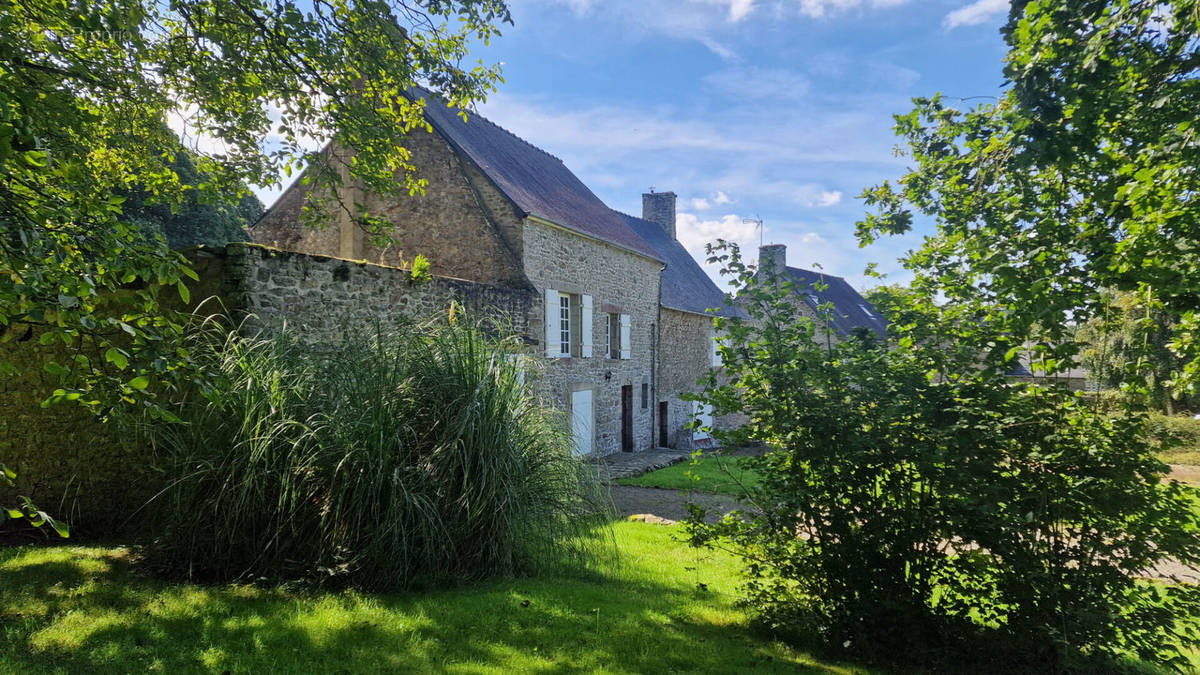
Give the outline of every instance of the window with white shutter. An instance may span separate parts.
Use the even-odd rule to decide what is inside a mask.
[[[580,314],[581,336],[581,357],[593,357],[593,298],[589,295],[582,295],[580,305],[581,310]]]
[[[620,314],[620,359],[631,359],[631,317],[627,314]]]
[[[717,368],[722,366],[722,359],[720,351],[719,352],[720,342],[719,336],[714,329],[714,331],[710,340],[711,344],[710,363],[711,367]]]
[[[571,295],[564,293],[559,293],[559,357],[569,357],[571,354]]]
[[[545,349],[547,358],[554,358],[560,356],[559,330],[558,326],[559,314],[559,294],[557,290],[546,288],[545,293]]]

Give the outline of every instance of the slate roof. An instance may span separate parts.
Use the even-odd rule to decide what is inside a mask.
[[[725,295],[704,271],[697,262],[677,240],[669,236],[659,224],[615,211],[637,235],[652,247],[659,257],[668,264],[661,277],[662,294],[661,303],[662,307],[706,315],[709,308],[716,309],[719,316],[746,316],[743,311],[726,303]]]
[[[468,110],[468,122],[458,116],[459,109],[447,107],[445,101],[422,89],[414,88],[411,93],[414,99],[426,99],[426,116],[431,125],[460,152],[471,160],[521,212],[548,220],[577,232],[653,258],[662,260],[655,250],[636,234],[619,214],[608,207],[597,197],[557,158],[529,143],[474,112]]]
[[[881,314],[843,278],[793,267],[785,267],[788,279],[798,286],[797,292],[813,308],[826,303],[832,303],[833,307],[831,322],[834,328],[842,335],[848,335],[856,329],[863,328],[870,330],[881,337],[886,337],[887,323]],[[823,291],[814,288],[819,282],[828,286]]]

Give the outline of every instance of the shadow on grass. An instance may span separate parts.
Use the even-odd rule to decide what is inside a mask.
[[[209,587],[166,583],[142,576],[126,550],[90,547],[18,548],[0,551],[0,670],[8,672],[128,672],[151,669],[172,672],[346,672],[381,671],[502,672],[582,672],[600,670],[619,672],[853,672],[852,668],[815,662],[782,647],[755,639],[741,624],[742,615],[700,584],[658,583],[644,570],[630,575],[628,562],[612,574],[510,580],[418,595],[374,595],[320,592],[294,593],[241,586]],[[634,565],[652,564],[649,556]]]

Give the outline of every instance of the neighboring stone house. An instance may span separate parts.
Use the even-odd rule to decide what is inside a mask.
[[[661,446],[686,448],[705,444],[709,437],[707,432],[688,428],[688,423],[697,418],[704,428],[714,424],[711,408],[682,398],[683,393],[699,393],[698,381],[711,368],[721,366],[713,324],[713,315],[744,316],[742,311],[727,304],[724,293],[718,288],[676,238],[676,195],[671,192],[643,194],[643,218],[624,216],[628,224],[668,262],[661,283],[660,337],[661,345],[656,371],[658,384],[657,443]]]
[[[786,245],[776,244],[760,246],[758,274],[774,276],[781,283],[791,282],[794,286],[798,311],[815,319],[819,318],[818,307],[830,307],[831,311],[829,315],[818,320],[818,329],[827,327],[835,340],[841,340],[857,332],[866,331],[884,339],[887,333],[887,321],[880,312],[842,278],[786,265]]]
[[[475,114],[465,121],[442,103],[432,100],[425,111],[434,133],[414,132],[407,140],[413,166],[429,183],[423,196],[383,198],[358,191],[349,196],[372,214],[391,220],[398,245],[393,249],[374,248],[346,213],[339,213],[333,226],[320,230],[302,227],[298,216],[309,195],[299,183],[291,186],[249,231],[256,242],[288,251],[395,266],[419,253],[430,260],[434,276],[465,283],[531,295],[525,317],[514,317],[514,326],[525,326],[525,340],[542,361],[539,387],[545,398],[569,414],[579,454],[641,450],[665,443],[689,446],[693,439],[682,428],[691,418],[692,407],[679,398],[712,363],[712,325],[704,310],[722,305],[723,295],[674,238],[674,194],[662,193],[644,195],[645,220],[621,214],[607,207],[558,159]],[[391,303],[399,303],[405,293],[398,291]]]

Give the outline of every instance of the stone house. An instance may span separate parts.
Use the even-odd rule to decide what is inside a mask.
[[[395,267],[418,253],[430,259],[433,274],[444,287],[452,281],[460,294],[472,285],[488,290],[472,296],[504,297],[525,316],[510,317],[540,363],[536,385],[546,400],[568,413],[579,454],[605,454],[670,445],[690,446],[694,439],[685,427],[696,410],[680,396],[692,390],[703,369],[713,366],[713,330],[708,308],[727,313],[722,294],[675,238],[675,194],[667,192],[643,195],[643,219],[622,214],[607,207],[558,159],[474,113],[467,122],[439,101],[430,100],[425,114],[434,132],[414,131],[406,141],[413,165],[428,184],[423,196],[383,198],[351,189],[351,198],[369,213],[390,220],[398,246],[386,249],[374,247],[344,211],[324,230],[301,227],[298,216],[310,194],[299,182],[288,189],[249,231],[255,242],[286,251]],[[399,288],[392,296],[372,301],[383,304],[382,314],[405,302],[405,291]],[[270,313],[287,314],[289,303],[276,303]],[[525,303],[510,297],[524,294]]]
[[[786,245],[773,244],[759,247],[759,269],[756,274],[773,276],[777,282],[794,284],[797,311],[815,319],[819,318],[818,307],[830,307],[831,313],[817,322],[818,330],[829,329],[834,340],[841,340],[857,332],[866,331],[885,340],[887,333],[887,322],[881,313],[843,278],[800,268],[786,266]]]

